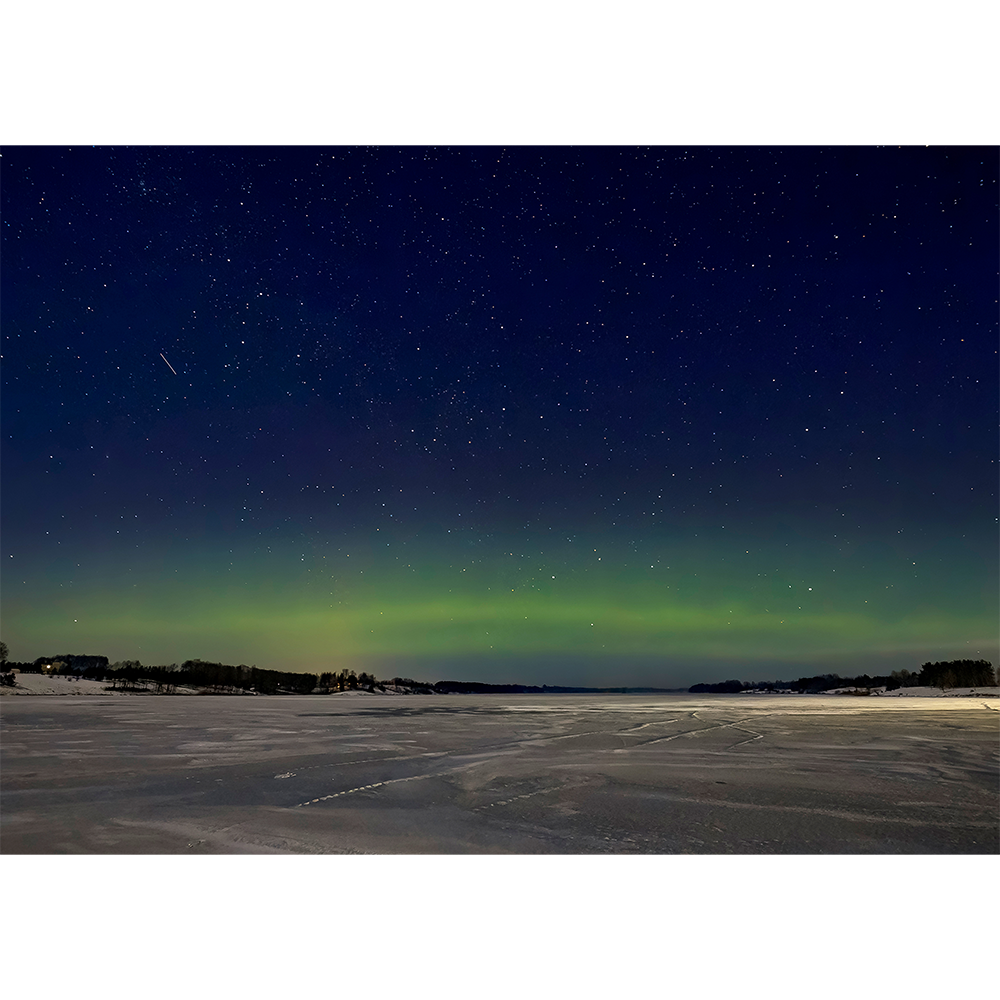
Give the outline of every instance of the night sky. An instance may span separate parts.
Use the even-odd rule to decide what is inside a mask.
[[[927,659],[998,659],[998,157],[996,148],[72,148],[2,149],[2,634],[14,661],[69,651],[166,664],[196,658],[299,671],[366,670],[377,675],[545,684],[684,686],[700,681],[915,670]]]

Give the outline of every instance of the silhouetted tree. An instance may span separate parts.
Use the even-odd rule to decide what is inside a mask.
[[[8,659],[8,648],[5,642],[0,641],[0,685],[7,686],[15,686],[15,676],[12,670],[8,671],[7,663]]]

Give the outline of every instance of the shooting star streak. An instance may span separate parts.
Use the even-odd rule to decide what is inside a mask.
[[[173,373],[177,376],[177,373],[170,364],[165,357],[161,351],[160,356],[168,366]]]

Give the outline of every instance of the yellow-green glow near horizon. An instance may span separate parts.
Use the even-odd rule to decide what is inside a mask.
[[[891,585],[881,584],[882,595],[863,598],[864,585],[842,586],[814,571],[815,584],[787,583],[788,575],[756,582],[705,561],[700,572],[659,573],[609,560],[598,570],[578,564],[543,568],[509,586],[502,573],[469,570],[455,562],[424,563],[419,573],[370,562],[349,572],[345,555],[334,582],[323,591],[298,577],[282,581],[271,575],[192,580],[188,586],[147,579],[119,589],[105,581],[74,589],[44,608],[19,609],[18,617],[46,652],[85,651],[155,663],[198,657],[294,670],[369,669],[384,677],[395,663],[424,663],[431,680],[447,675],[449,662],[503,663],[504,679],[517,674],[519,662],[539,663],[550,657],[612,662],[722,661],[745,664],[849,663],[864,655],[913,654],[915,668],[921,655],[990,655],[993,625],[983,600],[941,607],[893,598]]]

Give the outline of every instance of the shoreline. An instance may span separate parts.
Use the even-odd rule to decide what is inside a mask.
[[[66,675],[18,674],[15,687],[0,687],[0,696],[32,697],[37,696],[77,697],[84,696],[127,697],[141,696],[164,697],[289,697],[289,693],[262,695],[256,692],[220,692],[209,689],[180,686],[171,692],[107,690],[106,682]],[[943,691],[937,688],[911,687],[893,690],[871,689],[870,695],[859,695],[853,688],[835,689],[814,694],[786,691],[734,693],[729,695],[713,693],[690,694],[687,690],[655,692],[625,690],[622,694],[616,691],[572,692],[576,695],[592,694],[610,697],[683,697],[688,695],[713,701],[718,698],[755,699],[762,697],[805,698],[828,697],[850,699],[849,704],[861,696],[870,699],[892,698],[929,699],[1000,698],[1000,686],[977,688],[956,688]],[[429,694],[441,696],[440,692],[420,692],[404,689],[394,689],[390,684],[386,691],[365,691],[359,690],[297,696],[312,698],[425,696]],[[558,697],[566,692],[524,692],[524,694]]]

